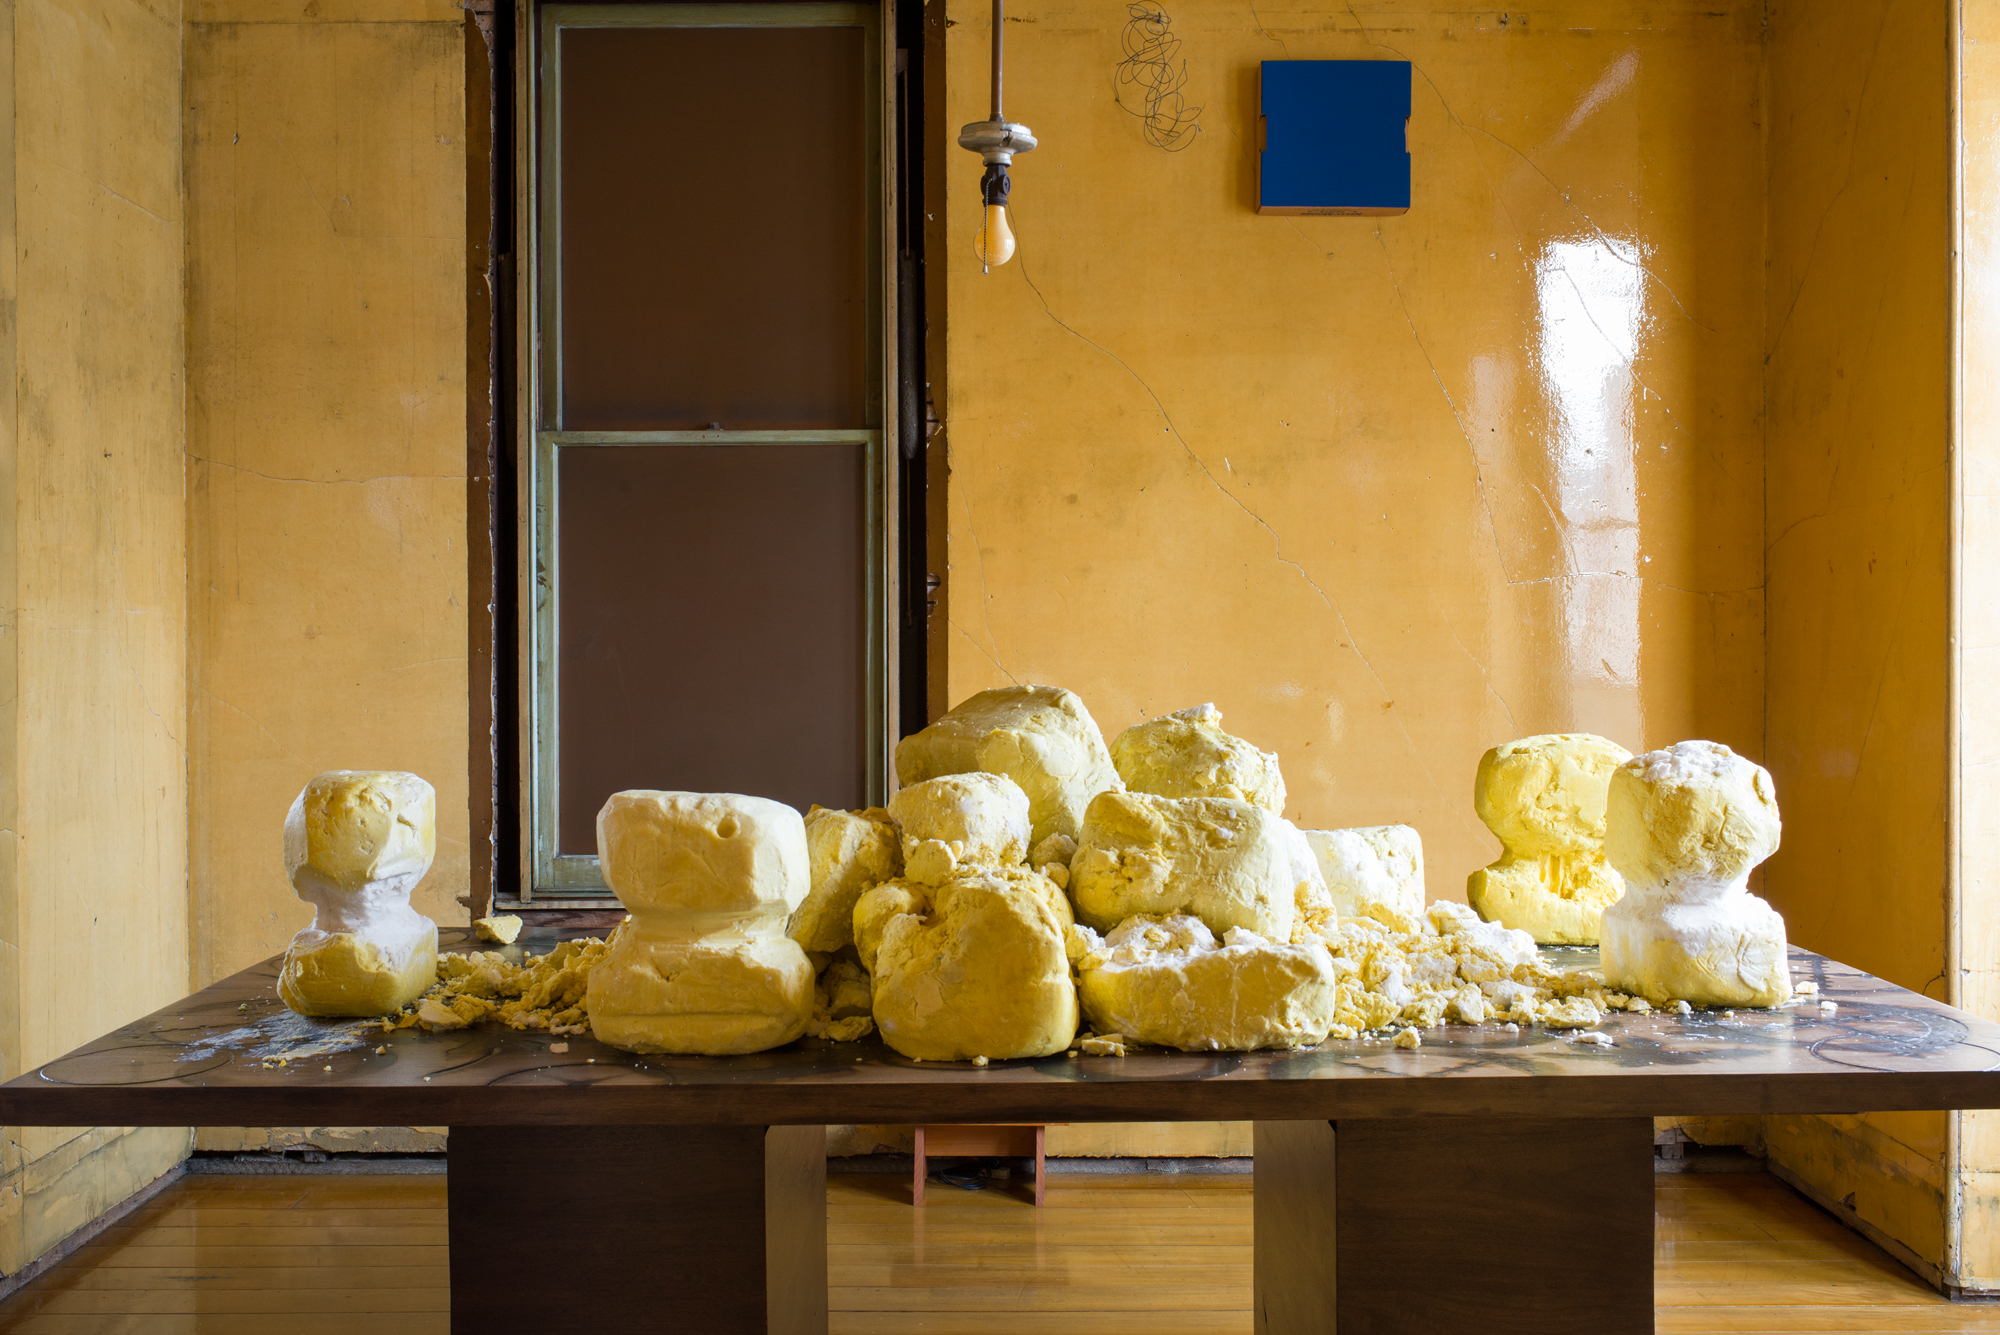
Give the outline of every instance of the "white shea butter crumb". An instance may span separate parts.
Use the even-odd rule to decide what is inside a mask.
[[[984,1067],[989,1064],[987,1056],[979,1055],[972,1058],[972,1063],[976,1066]]]
[[[1816,994],[1819,990],[1816,982],[1808,980],[1795,984],[1795,992],[1802,995]]]
[[[1514,1022],[1509,1022],[1503,1026],[1507,1031],[1519,1032],[1519,1024]]]
[[[1406,1026],[1396,1034],[1394,1046],[1400,1049],[1417,1049],[1421,1044],[1421,1037],[1417,1030]]]
[[[1591,1032],[1573,1036],[1571,1041],[1583,1044],[1589,1044],[1600,1047],[1608,1047],[1613,1046],[1613,1040],[1606,1034],[1599,1032]]]
[[[1824,1013],[1831,1014],[1838,1010],[1838,1003],[1828,1000],[1819,1003],[1820,1010]]]
[[[549,1048],[550,1053],[567,1053],[570,1045],[566,1042],[560,1042],[558,1043],[552,1043]]]
[[[1685,1016],[1692,1014],[1692,1008],[1688,1002],[1684,1000],[1677,1000],[1674,1004],[1674,1011],[1679,1015]]]

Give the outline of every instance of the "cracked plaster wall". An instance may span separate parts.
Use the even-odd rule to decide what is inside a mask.
[[[1231,728],[1282,756],[1292,819],[1314,827],[1410,822],[1422,832],[1432,897],[1463,900],[1465,877],[1500,851],[1471,808],[1471,776],[1484,749],[1539,731],[1595,730],[1636,751],[1697,736],[1764,753],[1761,6],[1585,0],[1505,13],[1406,3],[1329,9],[1288,0],[1165,0],[1200,130],[1174,153],[1149,145],[1142,119],[1115,100],[1123,14],[1066,0],[1018,0],[1009,6],[1007,112],[1043,136],[1013,171],[1017,260],[984,276],[971,255],[978,173],[968,156],[948,163],[945,271],[948,296],[949,698],[1010,681],[1059,683],[1082,694],[1108,736],[1145,717],[1213,699]],[[1260,217],[1255,213],[1257,64],[1266,58],[1412,60],[1413,209],[1399,218]],[[949,0],[949,125],[985,116],[988,8],[977,0]]]
[[[184,244],[179,133],[181,11],[177,0],[0,0],[0,1077],[11,1078],[187,990],[185,626],[182,333]],[[169,1170],[188,1150],[187,1128],[7,1128],[0,1137],[0,1273],[11,1273],[113,1204]]]
[[[1933,996],[1946,998],[1950,829],[1952,306],[1952,4],[1867,0],[1833,6],[1782,0],[1770,6],[1768,299],[1764,323],[1767,411],[1768,756],[1785,815],[1785,846],[1766,866],[1765,889],[1797,942]],[[1767,1141],[1772,1160],[1943,1281],[1958,1273],[1956,1225],[1945,1194],[1952,1118],[1939,1112],[1768,1120]]]
[[[312,915],[287,884],[278,855],[287,805],[313,774],[327,769],[410,769],[438,788],[439,856],[414,903],[441,923],[462,922],[469,874],[465,528],[463,14],[443,0],[194,0],[187,21],[189,636],[195,986],[200,986],[281,950]]]
[[[279,951],[313,915],[288,886],[279,860],[282,823],[291,799],[314,773],[335,768],[410,769],[438,788],[439,856],[413,903],[441,923],[464,922],[469,863],[464,367],[465,315],[463,12],[441,0],[193,0],[186,25],[189,318],[188,476],[193,982],[198,987]],[[441,1128],[202,1128],[200,1148],[255,1150],[294,1144],[371,1151],[440,1149]]]
[[[1988,1017],[2000,1017],[2000,707],[2000,502],[2000,0],[1975,0],[1962,6],[1960,58],[1962,296],[1959,324],[1962,400],[1959,442],[1961,591],[1957,610],[1959,687],[1959,841],[1957,867],[1960,908],[1960,1005]],[[2000,1287],[2000,1116],[1989,1111],[1960,1114],[1959,1194],[1962,1204],[1960,1271],[1982,1288]]]

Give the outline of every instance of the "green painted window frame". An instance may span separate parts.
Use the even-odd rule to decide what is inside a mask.
[[[526,262],[520,281],[525,319],[519,439],[531,445],[521,473],[517,586],[521,591],[521,864],[518,896],[498,898],[500,907],[578,908],[615,906],[593,855],[562,854],[557,848],[557,544],[559,451],[571,446],[676,445],[862,444],[866,460],[866,777],[870,803],[886,801],[897,710],[893,665],[897,662],[895,528],[897,471],[889,455],[887,413],[896,400],[895,292],[891,137],[895,123],[893,27],[875,3],[763,3],[706,5],[544,5],[531,23],[535,46],[524,61],[528,85],[518,171],[526,186]],[[577,432],[558,430],[560,373],[560,49],[564,30],[615,27],[827,27],[863,28],[867,141],[870,365],[866,427],[840,431]]]

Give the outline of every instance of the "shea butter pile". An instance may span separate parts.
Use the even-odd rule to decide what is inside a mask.
[[[518,1030],[545,1030],[558,1035],[583,1033],[588,1026],[584,1002],[590,975],[623,930],[623,926],[608,939],[587,938],[562,942],[544,956],[529,956],[518,966],[498,952],[441,955],[437,961],[437,983],[414,1003],[382,1022],[389,1031],[419,1025],[428,1030],[453,1030],[489,1019]]]
[[[1748,873],[1778,846],[1779,822],[1769,774],[1718,744],[1693,741],[1638,757],[1587,733],[1527,737],[1488,751],[1474,780],[1474,808],[1503,844],[1501,860],[1471,876],[1468,906],[1426,901],[1422,841],[1409,825],[1302,831],[1286,818],[1278,757],[1226,732],[1212,703],[1137,724],[1107,745],[1080,698],[1058,687],[1018,686],[980,692],[896,748],[901,787],[886,808],[806,813],[752,796],[637,790],[612,795],[597,818],[600,867],[630,915],[608,938],[568,942],[516,965],[498,951],[441,957],[421,998],[409,986],[426,940],[399,916],[431,846],[428,786],[408,775],[322,775],[295,804],[287,865],[322,916],[293,949],[302,961],[335,945],[347,981],[315,992],[316,1005],[394,1008],[384,1027],[458,1028],[481,1022],[595,1038],[632,1052],[728,1055],[776,1048],[803,1035],[848,1042],[877,1031],[891,1048],[916,1062],[1117,1055],[1141,1043],[1193,1051],[1295,1048],[1371,1034],[1408,1050],[1438,1024],[1537,1026],[1583,1037],[1612,1011],[1784,1005],[1791,997],[1782,918],[1747,890]],[[1603,972],[1553,968],[1536,945],[1602,941]],[[511,942],[519,919],[481,919],[482,938]]]

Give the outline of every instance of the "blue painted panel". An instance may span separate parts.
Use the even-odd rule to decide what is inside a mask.
[[[1408,211],[1411,194],[1411,168],[1406,143],[1406,123],[1411,111],[1411,64],[1404,61],[1263,61],[1260,110],[1264,119],[1264,146],[1260,161],[1259,212],[1388,214]]]

